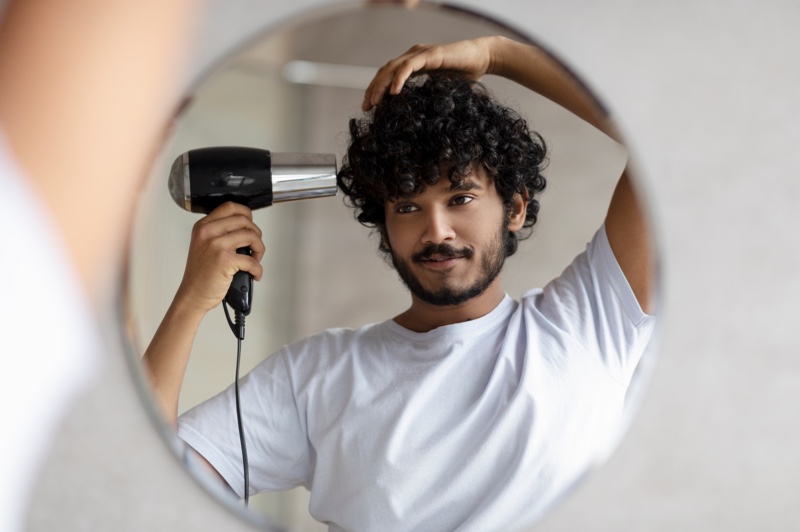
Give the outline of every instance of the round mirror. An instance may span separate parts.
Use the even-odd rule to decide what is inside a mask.
[[[413,10],[389,5],[349,6],[317,12],[272,30],[218,66],[191,94],[168,139],[141,198],[132,240],[127,296],[128,329],[135,350],[143,354],[163,318],[182,279],[193,225],[201,217],[177,207],[166,189],[172,161],[187,150],[211,146],[247,146],[278,152],[334,153],[340,168],[349,143],[348,120],[360,116],[364,90],[379,67],[417,43],[443,43],[499,34],[524,43],[526,38],[505,26],[461,10],[423,3]],[[409,307],[409,293],[379,249],[380,236],[357,223],[340,196],[277,204],[253,212],[266,244],[263,281],[255,283],[240,371],[242,376],[284,346],[329,328],[356,328],[389,320]],[[499,508],[524,508],[526,525],[534,523],[588,471],[603,462],[626,428],[646,378],[652,343],[639,339],[638,352],[623,373],[631,382],[596,364],[599,375],[580,373],[581,383],[562,384],[534,377],[533,382],[566,397],[531,396],[522,416],[536,428],[526,437],[537,444],[529,447],[518,438],[485,440],[501,447],[500,456],[518,455],[517,466],[529,468],[502,470],[505,462],[496,458],[481,464],[486,449],[474,446],[475,463],[448,463],[464,459],[464,454],[419,456],[419,466],[433,470],[401,472],[401,477],[415,481],[381,486],[383,472],[377,472],[371,497],[392,499],[361,501],[369,509],[415,501],[398,511],[416,514],[405,523],[434,523],[419,500],[436,498],[438,511],[447,512],[448,489],[454,506],[473,500],[483,501],[486,494],[471,492],[471,476],[497,469],[490,483]],[[603,223],[621,173],[631,171],[626,148],[552,101],[502,77],[486,76],[482,81],[498,101],[518,111],[547,144],[546,188],[540,197],[539,219],[531,236],[504,265],[502,287],[513,300],[558,278],[586,248]],[[185,411],[230,387],[235,376],[237,345],[221,308],[207,314],[197,333],[180,396],[179,412]],[[315,500],[304,486],[252,496],[249,508],[290,529],[304,530],[338,528],[325,503]],[[342,477],[329,481],[345,489],[353,485],[348,478],[374,474],[373,464],[324,464],[315,441],[306,441],[307,468],[323,468]],[[404,428],[415,441],[420,431],[433,439],[420,448],[440,452],[439,440],[448,438],[422,426]],[[353,386],[332,376],[321,388],[334,395],[351,395]],[[609,398],[609,424],[598,423],[589,407]],[[338,434],[353,453],[361,452],[359,434]],[[562,356],[584,356],[568,344],[559,353],[547,355],[531,365]],[[522,372],[536,373],[543,368],[496,367],[513,378]],[[244,430],[257,430],[247,422],[257,405],[243,403]],[[390,449],[383,467],[399,467]],[[522,474],[541,473],[526,480],[529,489],[520,489]],[[495,409],[519,407],[510,397]],[[370,415],[371,405],[349,405]],[[486,430],[509,430],[483,421]],[[595,331],[596,336],[617,334],[612,330]],[[251,463],[260,445],[252,443]],[[597,357],[613,358],[613,353],[601,352]],[[381,516],[362,522],[381,523]],[[303,412],[305,422],[316,413]],[[424,426],[425,414],[414,419]],[[470,416],[470,407],[457,415]],[[571,359],[561,367],[567,373]]]

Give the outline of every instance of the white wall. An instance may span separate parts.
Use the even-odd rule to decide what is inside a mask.
[[[800,359],[792,319],[800,291],[800,252],[793,242],[793,226],[800,224],[797,181],[800,102],[798,61],[800,8],[793,2],[736,3],[724,1],[653,3],[613,0],[601,4],[575,0],[493,1],[490,13],[510,23],[525,21],[525,28],[556,51],[586,79],[612,109],[635,154],[654,213],[662,253],[664,306],[661,356],[643,407],[617,453],[547,517],[537,530],[788,530],[798,526],[795,508],[800,481],[800,424],[793,405],[800,400]],[[31,513],[31,530],[248,530],[248,524],[232,521],[236,506],[223,507],[188,476],[160,437],[136,392],[135,366],[113,349],[102,381],[71,414],[45,468]],[[215,1],[210,2],[207,29],[198,43],[195,75],[248,34],[317,2]],[[113,331],[115,316],[107,316],[108,331]],[[490,9],[477,2],[463,2],[478,9]]]

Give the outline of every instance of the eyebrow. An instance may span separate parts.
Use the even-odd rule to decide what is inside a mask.
[[[450,187],[450,191],[466,191],[483,188],[480,184],[472,180],[465,179],[456,183],[452,183]]]
[[[448,190],[451,192],[475,190],[483,190],[483,187],[478,183],[472,180],[464,179],[459,182],[451,184]],[[393,199],[387,199],[385,203],[391,204],[398,203],[402,201],[408,201],[417,195],[417,194],[406,196],[400,196]]]

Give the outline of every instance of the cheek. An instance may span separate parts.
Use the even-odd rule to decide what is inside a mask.
[[[497,236],[499,227],[505,227],[506,214],[504,210],[488,209],[481,212],[477,212],[468,218],[462,221],[458,228],[458,233],[466,239],[476,242],[481,242],[485,243],[494,240]]]
[[[391,250],[397,253],[401,253],[404,248],[408,246],[409,236],[411,232],[406,228],[398,227],[398,224],[392,224],[388,221],[381,234],[383,239]]]

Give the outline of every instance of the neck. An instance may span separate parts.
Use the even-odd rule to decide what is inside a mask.
[[[496,308],[505,296],[498,277],[483,293],[459,305],[449,306],[440,306],[429,304],[412,295],[412,302],[410,308],[394,318],[395,322],[405,328],[415,332],[427,332],[436,328],[477,319],[486,315]]]

